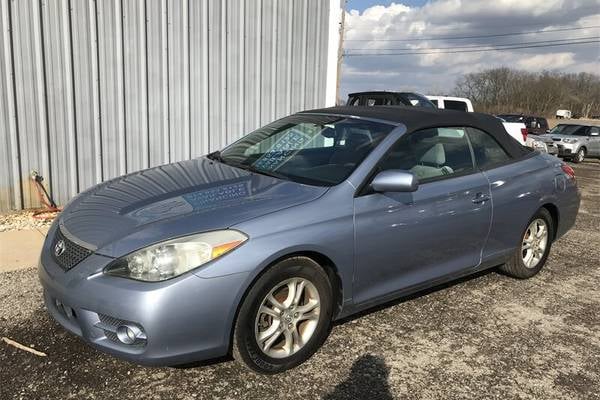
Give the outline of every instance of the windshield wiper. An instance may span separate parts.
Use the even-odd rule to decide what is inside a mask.
[[[252,165],[237,163],[232,163],[228,165],[230,165],[234,167],[242,169],[250,172],[268,176],[284,180],[290,180],[288,179],[290,178],[283,174],[276,173],[276,172],[259,169],[255,167]]]
[[[221,152],[218,150],[207,154],[207,156],[206,157],[211,160],[218,161],[216,162],[226,163],[221,155]]]
[[[281,179],[286,180],[290,179],[285,175],[276,173],[276,172],[259,169],[251,165],[227,161],[222,157],[220,151],[215,151],[206,155],[207,158],[211,160],[219,162],[237,168],[245,170],[251,172]]]

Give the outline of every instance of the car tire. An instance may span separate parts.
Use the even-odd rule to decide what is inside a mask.
[[[515,251],[510,260],[500,267],[501,271],[514,278],[523,279],[531,278],[541,270],[545,264],[550,251],[554,234],[554,225],[552,217],[546,208],[540,208],[528,223],[523,233],[518,247]],[[545,234],[537,235],[536,230],[543,226],[545,230]],[[532,235],[536,236],[533,239]]]
[[[275,374],[292,368],[304,362],[314,354],[327,338],[331,327],[333,304],[333,291],[327,274],[319,264],[307,257],[292,257],[276,263],[256,280],[242,302],[234,328],[232,353],[235,359],[253,371],[265,374]],[[290,301],[292,289],[296,294],[300,292],[299,299]]]
[[[586,154],[586,149],[582,147],[581,147],[576,154],[572,159],[572,162],[576,163],[580,163],[584,161]]]

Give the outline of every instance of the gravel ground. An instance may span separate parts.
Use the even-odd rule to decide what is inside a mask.
[[[554,245],[546,268],[532,280],[520,281],[490,272],[383,306],[336,325],[323,348],[305,364],[287,373],[275,376],[256,376],[226,358],[190,368],[146,368],[118,360],[94,350],[63,330],[46,315],[41,302],[41,292],[34,268],[0,275],[0,334],[47,353],[48,357],[39,357],[0,343],[0,398],[53,399],[63,398],[110,399],[170,398],[229,399],[304,398],[343,399],[600,399],[600,182],[600,162],[588,162],[575,167],[584,198],[576,227]]]
[[[31,210],[23,211],[5,214],[0,214],[0,232],[16,230],[31,230],[41,228],[49,227],[55,214],[44,214],[42,215],[48,219],[38,219],[33,217],[34,211]]]

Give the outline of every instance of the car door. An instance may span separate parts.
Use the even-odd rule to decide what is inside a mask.
[[[588,146],[588,155],[596,157],[600,157],[600,128],[595,126],[590,128],[588,140],[589,145]]]
[[[461,128],[433,128],[403,136],[379,163],[378,170],[397,169],[410,171],[418,177],[420,182],[418,189],[410,193],[375,193],[368,190],[355,197],[355,276],[354,299],[356,304],[368,302],[433,280],[462,272],[479,264],[491,221],[491,207],[489,183],[483,174],[475,168],[465,130]]]

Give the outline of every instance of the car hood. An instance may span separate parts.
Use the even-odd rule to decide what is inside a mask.
[[[73,240],[101,254],[118,256],[153,243],[171,238],[204,231],[227,228],[246,220],[316,199],[326,192],[327,188],[304,185],[246,171],[203,158],[199,158],[152,168],[120,177],[95,186],[84,192],[71,201],[60,215],[59,224],[63,233]]]
[[[543,134],[545,135],[541,135],[538,137],[545,141],[559,141],[554,139],[560,139],[561,142],[564,138],[576,139],[578,140],[582,138],[582,137],[572,135],[552,134]]]

